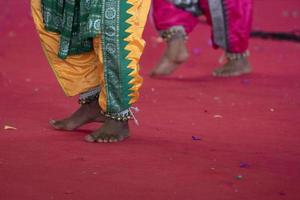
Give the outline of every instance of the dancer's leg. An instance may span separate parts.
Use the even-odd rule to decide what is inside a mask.
[[[174,6],[173,4],[166,0],[153,0],[153,16],[155,24],[157,29],[165,39],[167,43],[167,46],[164,53],[159,62],[154,68],[151,73],[152,76],[156,76],[167,75],[171,74],[179,65],[187,60],[189,56],[188,51],[186,47],[186,35],[190,33],[198,23],[198,19],[190,13]]]
[[[225,1],[217,0],[212,1],[206,0],[200,0],[199,3],[201,9],[207,18],[209,23],[212,27],[212,36],[213,42],[215,46],[224,49],[227,60],[225,64],[213,71],[213,75],[219,77],[225,77],[236,76],[252,72],[251,71],[251,67],[247,59],[249,53],[247,52],[248,46],[249,36],[251,27],[252,19],[252,0],[223,0]]]
[[[58,58],[59,40],[59,35],[45,30],[41,10],[41,0],[31,0],[32,14],[44,52],[55,75],[63,90],[67,96],[81,95],[84,98],[90,98],[98,95],[97,93],[99,88],[100,80],[98,75],[99,63],[94,52],[87,53],[79,55],[69,56],[65,60]],[[72,130],[86,123],[96,121],[104,121],[103,117],[100,112],[96,99],[89,104],[85,104],[79,107],[77,111],[76,111],[68,117],[62,120],[51,120],[50,123],[55,129],[64,130]]]
[[[91,134],[86,136],[86,140],[90,142],[116,142],[121,141],[129,136],[128,118],[133,117],[130,108],[132,104],[136,102],[139,96],[138,91],[142,83],[142,79],[139,73],[139,61],[145,45],[142,35],[150,6],[150,1],[146,1],[126,0],[128,1],[119,0],[104,5],[104,10],[115,10],[115,14],[107,15],[105,19],[110,25],[102,28],[105,30],[101,36],[101,41],[94,41],[99,61],[103,64],[103,68],[100,68],[99,73],[101,85],[101,91],[99,101],[102,111],[106,118],[105,122],[102,127]]]

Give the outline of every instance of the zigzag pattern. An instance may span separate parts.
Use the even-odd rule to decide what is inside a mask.
[[[127,36],[124,40],[124,47],[122,44],[121,46],[127,54],[125,58],[127,62],[127,69],[128,75],[125,81],[128,85],[127,89],[128,93],[123,95],[130,97],[129,104],[133,103],[137,100],[139,95],[138,91],[142,83],[142,78],[138,75],[139,67],[138,63],[142,52],[144,47],[144,42],[139,34],[139,29],[138,25],[139,20],[137,15],[139,6],[139,1],[133,0],[126,0],[127,8],[126,16],[127,19],[124,24],[125,31]]]

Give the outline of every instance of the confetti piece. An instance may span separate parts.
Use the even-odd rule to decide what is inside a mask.
[[[217,118],[223,118],[223,116],[221,115],[215,115],[212,117]]]
[[[270,108],[270,111],[273,112],[276,110],[274,108]]]
[[[244,79],[240,81],[242,82],[241,83],[244,85],[249,85],[251,83],[249,79]]]
[[[192,140],[199,141],[203,140],[200,138],[202,137],[197,136],[192,136]]]
[[[240,163],[240,168],[249,168],[251,166],[247,163],[243,162]]]
[[[237,175],[235,178],[235,179],[240,180],[244,179],[243,178],[243,176],[241,175]]]
[[[16,130],[18,129],[12,126],[6,125],[4,126],[4,130]]]

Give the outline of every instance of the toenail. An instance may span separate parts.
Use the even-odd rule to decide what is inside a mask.
[[[85,138],[86,141],[90,142],[94,142],[95,141],[93,137],[91,135],[87,135]]]

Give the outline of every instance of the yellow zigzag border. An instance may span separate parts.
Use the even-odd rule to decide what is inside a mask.
[[[132,93],[128,95],[131,97],[130,104],[132,104],[136,102],[139,96],[138,91],[142,84],[143,78],[139,74],[140,67],[139,65],[139,61],[145,46],[145,42],[142,38],[143,31],[147,20],[148,14],[150,8],[151,0],[127,0],[127,3],[132,5],[130,9],[126,12],[132,16],[126,21],[130,26],[126,31],[130,35],[124,40],[129,43],[125,48],[129,53],[126,58],[130,63],[127,67],[133,71],[128,75],[132,77],[129,83],[133,85],[130,89]]]

